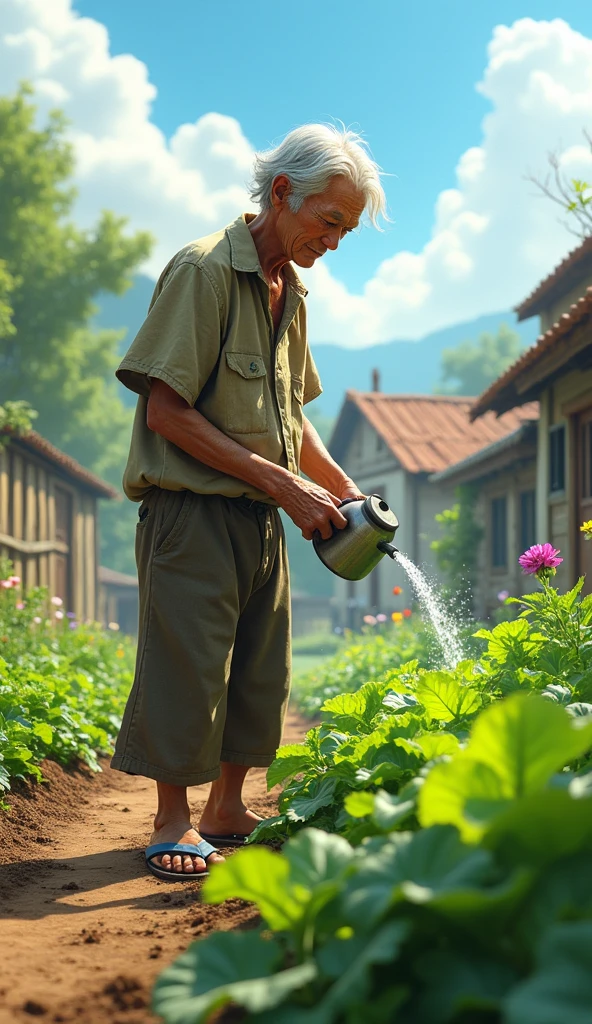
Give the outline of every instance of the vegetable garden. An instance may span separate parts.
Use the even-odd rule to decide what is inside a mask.
[[[5,562],[0,565],[0,807],[8,805],[7,792],[15,779],[42,779],[40,764],[47,757],[65,765],[79,758],[94,770],[98,768],[98,755],[110,753],[112,738],[116,735],[133,676],[134,646],[130,638],[119,636],[116,630],[104,631],[96,624],[81,624],[64,608],[60,598],[50,598],[43,589],[32,590],[23,598],[19,578],[11,574],[10,564]]]
[[[247,1020],[279,1024],[590,1024],[592,1017],[592,875],[592,596],[581,597],[582,582],[563,596],[551,585],[553,565],[537,568],[540,591],[507,604],[517,617],[473,633],[471,656],[449,671],[434,667],[429,630],[410,619],[354,636],[298,686],[301,712],[317,719],[303,743],[284,746],[268,772],[268,786],[283,785],[278,814],[258,827],[251,844],[211,872],[199,892],[210,906],[237,899],[253,901],[261,915],[256,930],[214,932],[192,944],[161,974],[153,993],[154,1012],[168,1024]],[[0,566],[0,782],[6,804],[12,779],[38,778],[44,756],[65,763],[79,757],[95,768],[98,754],[110,750],[131,681],[133,646],[115,632],[79,623],[41,590],[22,595],[19,582],[6,565]]]
[[[422,668],[417,656],[389,668],[382,658],[388,638],[374,644],[375,679],[345,693],[327,696],[321,704],[321,723],[308,732],[305,743],[283,747],[268,772],[268,785],[284,784],[277,817],[260,825],[253,841],[287,840],[278,854],[264,845],[251,845],[214,870],[204,884],[203,899],[212,904],[238,897],[257,904],[262,920],[256,933],[215,933],[195,943],[161,975],[154,992],[154,1010],[169,1024],[200,1024],[231,1003],[234,1020],[246,1019],[268,1024],[368,1024],[401,1021],[410,1024],[588,1024],[592,1019],[592,772],[592,596],[581,598],[582,582],[562,596],[550,584],[554,565],[543,560],[536,569],[541,591],[514,602],[518,618],[475,632],[484,652],[449,671]],[[305,708],[314,709],[315,684],[310,681],[303,694]],[[333,684],[320,672],[318,690]]]

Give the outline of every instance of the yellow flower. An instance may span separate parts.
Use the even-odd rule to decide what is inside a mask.
[[[402,613],[400,612],[394,611],[396,612],[393,612],[391,617],[393,622],[398,623],[402,621],[403,617]]]
[[[116,651],[116,656],[119,658],[123,658],[125,655],[123,648],[118,648]]]
[[[584,535],[584,540],[592,540],[592,520],[590,520],[585,522],[580,526],[580,530]]]

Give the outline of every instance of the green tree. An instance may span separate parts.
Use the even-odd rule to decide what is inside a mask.
[[[146,232],[126,233],[126,221],[105,210],[92,228],[82,231],[70,218],[77,191],[72,186],[74,155],[66,137],[66,121],[60,112],[52,112],[43,127],[38,127],[30,88],[23,85],[15,96],[0,98],[0,402],[17,399],[28,402],[38,411],[38,429],[42,434],[113,484],[120,486],[133,414],[119,398],[113,372],[118,361],[117,348],[121,335],[114,331],[93,331],[88,324],[95,311],[93,299],[98,292],[122,293],[131,285],[133,273],[150,252],[151,238]],[[132,507],[122,515],[122,507],[102,513],[103,558],[111,567],[130,570],[133,566]]]
[[[476,341],[466,340],[454,348],[446,349],[442,352],[441,363],[441,380],[436,389],[437,393],[476,396],[480,394],[512,364],[520,355],[522,348],[520,336],[506,325],[501,324],[496,335],[486,332],[482,333]]]

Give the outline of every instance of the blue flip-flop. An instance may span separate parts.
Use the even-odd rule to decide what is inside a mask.
[[[153,875],[162,880],[173,882],[196,880],[205,877],[209,874],[208,870],[197,872],[178,872],[165,869],[153,863],[152,858],[157,855],[167,853],[172,856],[179,853],[183,853],[203,858],[207,865],[208,858],[214,853],[219,853],[218,849],[203,839],[198,844],[182,844],[160,843],[149,846],[145,852],[146,865]]]

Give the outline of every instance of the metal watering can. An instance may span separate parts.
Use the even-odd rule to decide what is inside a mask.
[[[388,505],[379,495],[374,494],[364,499],[346,499],[339,507],[349,524],[341,530],[335,530],[330,538],[323,540],[318,532],[313,539],[314,549],[325,566],[338,576],[346,580],[357,581],[367,576],[378,563],[385,553],[394,558],[397,550],[391,543],[399,524],[398,519]]]

